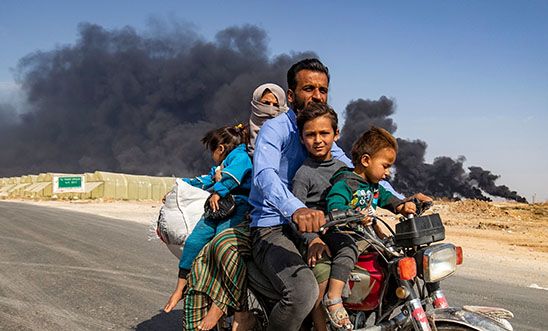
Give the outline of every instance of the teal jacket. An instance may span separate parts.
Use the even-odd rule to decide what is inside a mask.
[[[365,179],[354,173],[352,168],[342,168],[335,173],[331,179],[332,186],[326,197],[327,207],[327,211],[338,210],[346,210],[350,209],[367,212],[373,212],[377,206],[387,209],[395,213],[396,207],[404,202],[389,191],[379,184],[368,183]]]
[[[251,183],[252,163],[250,158],[247,153],[245,144],[240,144],[230,152],[222,162],[221,180],[217,182],[214,181],[215,173],[217,166],[213,166],[207,175],[198,176],[193,178],[182,178],[182,180],[193,186],[206,190],[210,192],[215,192],[223,197],[231,193],[238,200],[245,200],[247,203]]]

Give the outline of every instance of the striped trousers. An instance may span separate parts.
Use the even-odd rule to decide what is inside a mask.
[[[213,301],[226,315],[230,309],[238,311],[247,309],[247,286],[246,282],[247,270],[244,258],[251,258],[249,229],[247,221],[238,226],[224,230],[211,240],[200,252],[194,261],[191,271],[188,277],[188,284],[184,299],[184,330],[196,330],[200,322],[205,316]]]

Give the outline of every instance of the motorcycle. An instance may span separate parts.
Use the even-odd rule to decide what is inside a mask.
[[[343,304],[356,331],[414,330],[419,331],[441,330],[448,331],[482,330],[487,331],[509,331],[514,330],[508,320],[514,316],[511,312],[501,308],[474,306],[450,307],[439,283],[455,273],[457,265],[461,264],[463,259],[462,248],[449,243],[436,243],[445,239],[445,230],[439,214],[421,215],[432,204],[415,201],[418,213],[401,218],[394,232],[387,223],[378,217],[372,216],[373,221],[367,225],[362,224],[363,214],[355,211],[333,211],[327,215],[326,223],[320,230],[320,232],[335,226],[350,228],[364,245],[362,251],[346,285],[343,295]],[[257,321],[256,330],[264,330],[268,324],[268,313],[279,298],[277,293],[270,287],[267,279],[253,263],[248,263],[250,309]],[[381,222],[392,234],[382,240],[374,230],[375,224]]]

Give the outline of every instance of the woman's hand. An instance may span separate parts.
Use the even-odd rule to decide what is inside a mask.
[[[219,209],[219,205],[218,203],[220,199],[220,197],[217,193],[213,193],[209,199],[210,207],[212,208],[213,212],[215,212]]]
[[[318,261],[322,258],[324,251],[327,255],[327,256],[331,257],[331,253],[328,246],[326,245],[320,237],[317,237],[310,241],[308,245],[308,263],[310,267],[314,267],[315,266],[317,261]]]

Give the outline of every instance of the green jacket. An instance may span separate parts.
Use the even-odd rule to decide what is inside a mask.
[[[387,209],[396,214],[396,207],[404,202],[378,184],[373,184],[369,183],[363,178],[354,173],[352,169],[344,167],[337,171],[331,179],[332,186],[326,198],[327,206],[327,211],[338,210],[344,210],[351,209],[373,213],[377,206]]]

